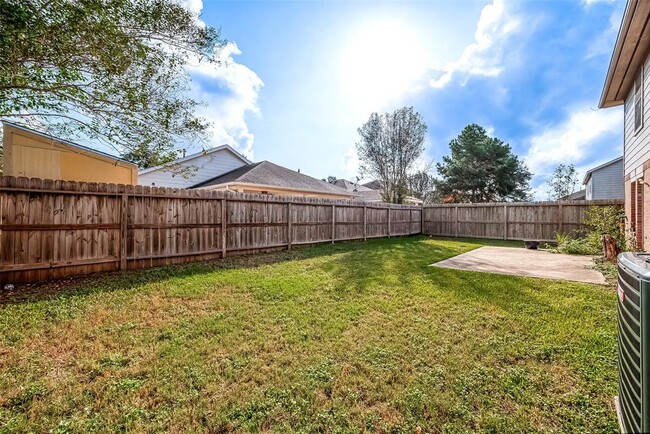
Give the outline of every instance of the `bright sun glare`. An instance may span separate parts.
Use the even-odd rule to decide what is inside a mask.
[[[426,53],[414,30],[405,23],[392,19],[384,19],[366,23],[354,31],[343,51],[342,62],[343,85],[351,100],[358,102],[359,109],[368,111],[379,110],[387,103],[413,87],[417,79],[422,75],[425,65]]]

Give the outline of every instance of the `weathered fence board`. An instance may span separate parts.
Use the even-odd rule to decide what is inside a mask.
[[[279,197],[154,187],[70,182],[8,177],[0,177],[0,282],[27,282],[111,270],[139,268],[224,257],[229,254],[250,253],[300,245],[380,237],[421,233],[421,207],[306,198]]]
[[[592,201],[581,201],[506,203],[430,205],[424,207],[423,213],[424,223],[423,234],[456,237],[548,241],[554,241],[556,233],[563,233],[575,235],[586,229],[584,222],[587,209],[592,206],[623,206],[623,200],[596,200]]]
[[[302,245],[423,233],[444,236],[552,241],[557,232],[574,234],[584,229],[585,211],[591,206],[622,205],[622,201],[589,201],[437,205],[421,207],[306,198],[284,197],[139,186],[69,182],[22,178],[0,177],[0,283],[37,281],[109,270],[140,268],[193,261],[222,258],[230,254],[253,253]]]

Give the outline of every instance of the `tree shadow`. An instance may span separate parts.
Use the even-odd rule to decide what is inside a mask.
[[[377,239],[365,241],[353,241],[301,247],[289,251],[285,250],[271,252],[232,256],[223,259],[193,262],[143,269],[97,273],[83,276],[76,276],[43,282],[16,285],[12,290],[0,291],[0,306],[9,304],[28,303],[70,297],[82,297],[100,293],[134,290],[155,283],[163,283],[169,280],[190,277],[222,270],[251,269],[292,261],[304,261],[321,257],[333,257],[332,261],[325,262],[332,264],[339,263],[337,274],[360,279],[357,272],[347,272],[346,267],[354,267],[356,261],[363,257],[375,264],[381,264],[381,257],[392,249],[400,250],[400,244],[409,245],[426,240],[423,236],[395,237],[389,239]],[[370,270],[358,270],[362,277],[370,275]],[[333,271],[333,266],[324,265]]]

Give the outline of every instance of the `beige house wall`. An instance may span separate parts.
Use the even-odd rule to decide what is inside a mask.
[[[85,182],[121,183],[135,185],[138,181],[138,168],[133,164],[77,147],[34,133],[5,124],[3,128],[3,137],[4,159],[3,163],[4,175],[9,176]]]
[[[351,199],[355,196],[343,194],[341,195],[295,189],[288,189],[265,185],[238,183],[230,183],[215,186],[211,186],[206,189],[221,191],[228,191],[244,193],[259,194],[264,194],[281,196],[304,197],[330,199],[339,199],[346,200]]]

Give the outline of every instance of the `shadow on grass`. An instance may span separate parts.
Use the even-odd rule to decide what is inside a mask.
[[[382,284],[405,288],[430,276],[430,264],[485,245],[514,245],[511,241],[419,236],[398,237],[308,246],[288,251],[281,251],[228,257],[222,260],[203,261],[122,272],[109,272],[16,286],[15,290],[0,293],[0,305],[35,302],[73,297],[78,298],[100,293],[135,290],[154,284],[163,285],[173,279],[183,279],[222,270],[249,269],[291,261],[301,261],[327,257],[317,266],[331,277],[336,291],[342,294],[362,292],[375,285]],[[451,280],[460,278],[450,276]]]
[[[333,258],[326,267],[342,279],[347,279],[351,282],[370,277],[381,269],[385,255],[402,250],[414,245],[421,244],[427,239],[423,236],[412,236],[337,243],[303,247],[288,251],[284,250],[275,252],[236,256],[210,261],[202,261],[121,272],[106,272],[83,276],[77,276],[45,282],[16,285],[15,290],[0,292],[0,305],[33,302],[70,297],[80,297],[107,292],[133,290],[155,283],[163,283],[172,279],[180,279],[221,270],[250,269],[291,261],[299,261],[328,256]],[[434,251],[445,251],[435,246],[428,246]]]

